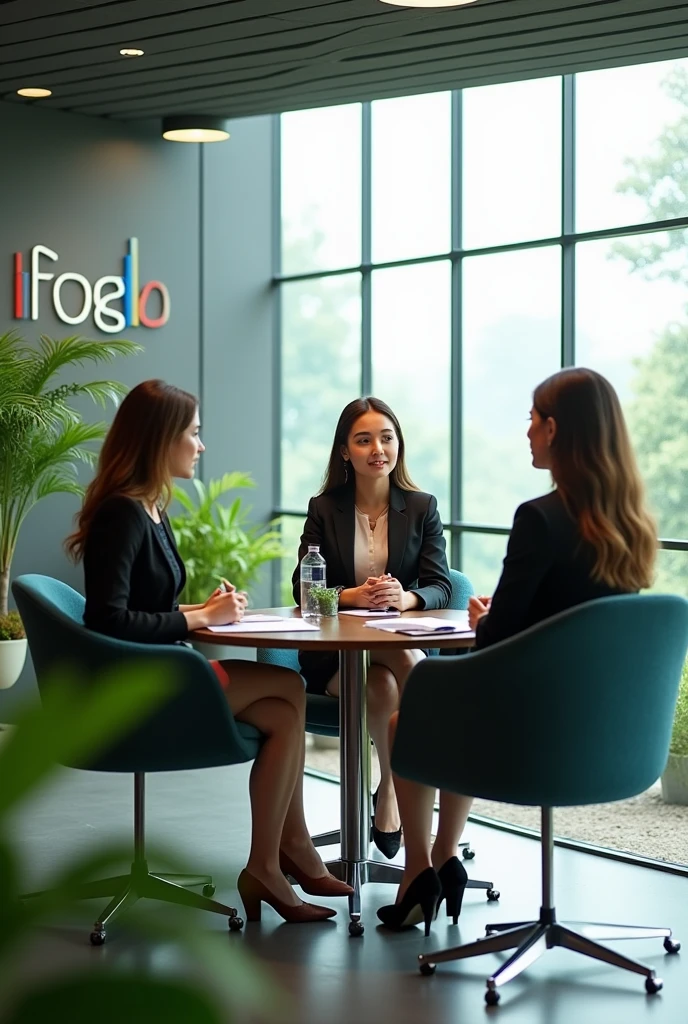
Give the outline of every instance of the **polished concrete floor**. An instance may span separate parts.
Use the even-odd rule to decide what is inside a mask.
[[[486,1010],[483,1000],[485,977],[500,961],[494,956],[439,967],[433,978],[420,977],[415,965],[417,953],[476,939],[488,921],[530,919],[539,907],[539,846],[533,841],[471,824],[469,835],[477,855],[468,867],[472,876],[492,879],[503,895],[499,903],[488,904],[477,890],[467,894],[458,928],[440,918],[426,941],[420,928],[394,935],[376,927],[375,909],[394,895],[388,886],[368,885],[364,891],[365,936],[356,940],[348,937],[345,900],[333,922],[301,926],[287,925],[267,908],[261,924],[248,925],[242,934],[228,935],[224,918],[189,911],[229,963],[237,944],[253,952],[282,990],[280,1021],[307,1024],[469,1022],[495,1015],[508,1024],[671,1024],[688,1019],[688,953],[666,957],[658,940],[618,944],[618,949],[653,966],[665,981],[664,991],[652,997],[645,995],[642,978],[564,951],[554,950],[504,989],[499,1008]],[[147,784],[149,843],[178,850],[191,870],[212,872],[217,879],[217,898],[238,906],[234,881],[247,853],[249,822],[245,765],[234,768],[151,776]],[[13,823],[13,837],[31,884],[42,885],[64,860],[109,840],[126,840],[131,820],[131,778],[64,771],[49,789],[22,810]],[[560,919],[667,925],[688,942],[688,879],[560,849],[555,854],[557,905]],[[117,970],[138,967],[162,976],[183,971],[203,978],[203,972],[176,943],[135,934],[123,923],[110,929],[107,945],[94,950],[88,943],[89,926],[104,901],[84,903],[50,926],[35,931],[11,975],[20,986],[35,986],[42,976],[100,965]],[[309,823],[314,831],[337,827],[339,788],[310,778],[306,783]],[[167,909],[150,903],[145,915],[163,921]],[[244,1013],[232,1020],[261,1021],[272,1018]]]

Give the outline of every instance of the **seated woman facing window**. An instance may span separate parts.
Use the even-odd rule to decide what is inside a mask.
[[[472,597],[469,607],[469,622],[476,632],[476,649],[485,648],[571,607],[603,597],[636,592],[651,585],[657,547],[656,526],[645,505],[644,489],[617,394],[606,379],[590,369],[572,368],[558,372],[541,383],[534,392],[528,432],[533,466],[551,472],[554,488],[544,496],[526,502],[517,508],[500,579],[493,597]],[[379,909],[378,915],[386,926],[397,929],[426,920],[426,927],[444,898],[448,913],[458,917],[467,876],[455,853],[473,798],[441,791],[438,835],[431,851],[429,842],[435,790],[395,775],[394,781],[405,837],[406,857],[405,870],[395,904]],[[396,714],[389,725],[392,739],[396,725]]]
[[[158,644],[182,643],[195,628],[241,621],[247,597],[231,586],[227,591],[216,589],[202,605],[178,605],[178,597],[185,583],[185,573],[166,514],[173,477],[191,479],[203,447],[197,398],[160,380],[148,380],[135,387],[121,403],[102,447],[95,477],[87,489],[76,530],[65,543],[74,560],[83,559],[85,580],[85,624],[91,629],[127,641]],[[238,887],[248,920],[259,920],[261,901],[270,904],[286,921],[297,922],[324,920],[336,911],[300,901],[284,874],[288,871],[308,894],[323,896],[349,895],[353,890],[329,874],[312,843],[303,816],[303,771],[305,744],[305,694],[299,674],[283,668],[238,660],[211,663],[235,717],[258,728],[265,738],[251,771],[252,838],[248,864],[239,877]]]

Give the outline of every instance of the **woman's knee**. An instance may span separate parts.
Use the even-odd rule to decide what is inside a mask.
[[[276,691],[275,695],[293,705],[298,712],[305,712],[306,700],[306,693],[302,677],[294,671],[285,667],[274,666],[273,671],[276,675]]]
[[[399,702],[399,692],[396,680],[392,672],[381,666],[371,666],[367,681],[367,703],[370,711],[385,710],[390,714],[397,709]]]
[[[257,700],[249,706],[241,717],[269,736],[279,735],[293,737],[294,742],[298,742],[303,733],[304,726],[302,718],[298,711],[290,701],[277,697],[265,697]]]

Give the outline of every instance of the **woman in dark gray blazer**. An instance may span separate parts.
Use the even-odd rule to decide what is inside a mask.
[[[340,608],[397,609],[401,610],[446,608],[452,594],[445,552],[445,542],[435,496],[418,490],[405,466],[403,434],[397,417],[383,401],[369,396],[349,403],[339,418],[322,491],[310,501],[298,556],[300,564],[310,545],[318,545],[326,563],[327,586],[340,588]],[[381,779],[375,798],[374,841],[385,855],[392,858],[399,849],[401,832],[390,766],[388,732],[390,716],[398,709],[401,691],[410,670],[423,655],[420,651],[373,651],[367,681],[368,725],[379,756]],[[309,691],[338,696],[337,653],[299,652],[300,663]],[[293,575],[294,598],[299,603],[299,565]]]

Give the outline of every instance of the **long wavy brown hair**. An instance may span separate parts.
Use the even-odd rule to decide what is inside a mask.
[[[142,382],[131,390],[118,409],[100,452],[96,474],[86,491],[82,507],[76,518],[77,528],[65,541],[65,548],[74,561],[78,561],[83,555],[86,538],[95,514],[105,501],[115,496],[126,496],[136,499],[157,502],[164,510],[171,500],[172,480],[169,471],[169,457],[172,444],[190,424],[198,406],[198,400],[194,395],[157,379]]]
[[[357,419],[371,410],[383,415],[391,421],[399,442],[397,462],[390,475],[390,481],[402,490],[415,491],[420,490],[410,477],[405,460],[405,445],[402,430],[398,419],[390,407],[384,401],[371,396],[356,399],[348,404],[343,410],[338,421],[327,468],[319,494],[325,493],[345,485],[355,488],[355,473],[348,471],[341,453],[342,446],[347,446],[350,434]]]
[[[646,507],[645,492],[618,397],[612,385],[597,372],[583,368],[563,369],[542,382],[533,393],[533,405],[541,418],[555,420],[556,430],[550,449],[553,479],[569,512],[577,521],[582,538],[591,544],[596,553],[592,578],[624,591],[634,591],[651,586],[657,549],[656,524]]]

